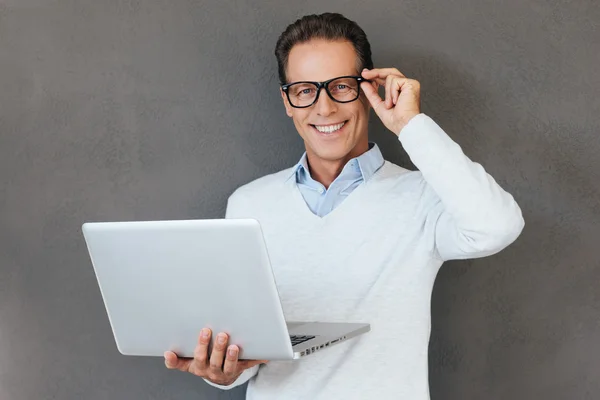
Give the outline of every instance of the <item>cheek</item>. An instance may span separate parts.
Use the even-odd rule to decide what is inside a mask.
[[[368,124],[369,111],[367,107],[361,106],[355,110],[355,116],[359,125],[364,125]]]
[[[305,123],[303,118],[295,113],[294,113],[292,117],[293,123],[295,127],[297,132],[301,137],[305,137],[306,136],[304,132],[306,131],[306,123]]]
[[[292,111],[292,117],[294,122],[296,126],[303,126],[307,125],[308,118],[310,114],[310,112],[304,111],[300,109],[295,109],[297,110]]]

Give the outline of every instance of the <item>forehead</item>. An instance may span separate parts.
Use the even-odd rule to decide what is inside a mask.
[[[315,81],[322,81],[339,76],[350,75],[355,75],[358,73],[357,69],[357,56],[353,46],[349,41],[330,41],[318,39],[302,43],[293,46],[288,57],[288,63],[286,73],[288,82],[292,82],[304,80]]]

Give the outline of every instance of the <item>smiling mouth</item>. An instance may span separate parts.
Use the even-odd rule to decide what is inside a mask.
[[[348,121],[343,121],[343,122],[335,124],[325,125],[310,125],[313,127],[318,131],[325,134],[332,133],[339,131],[347,122]]]

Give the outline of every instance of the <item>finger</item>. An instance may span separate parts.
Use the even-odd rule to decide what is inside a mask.
[[[377,77],[377,74],[376,74],[372,72],[374,70],[369,70],[365,68],[361,73],[361,76],[366,79],[367,79],[372,82],[376,82],[379,85],[385,84],[385,80],[386,79]]]
[[[393,107],[393,93],[392,95],[393,87],[392,88],[393,83],[394,75],[388,75],[386,79],[385,88],[385,104],[387,109],[389,109]]]
[[[395,77],[389,78],[392,82],[391,81],[390,88],[391,92],[395,97],[393,103],[394,104],[396,104],[399,97],[401,93],[402,89],[407,83],[411,82],[411,79],[394,76]]]
[[[362,82],[361,87],[366,96],[377,115],[381,117],[380,113],[385,107],[383,101],[376,90],[371,83],[367,82]]]
[[[400,94],[400,85],[399,85],[397,80],[393,80],[395,81],[392,84],[392,93],[393,105],[396,105]]]
[[[386,82],[386,78],[373,78],[369,80],[374,81],[378,83],[379,85],[384,86]]]
[[[382,68],[378,69],[374,68],[369,70],[363,71],[363,76],[368,79],[381,78],[385,79],[386,77],[390,75],[394,75],[402,77],[405,77],[398,69],[394,68]]]
[[[211,354],[209,363],[210,369],[214,372],[221,372],[223,367],[225,352],[227,345],[228,340],[228,336],[226,333],[222,332],[217,335],[213,349]]]
[[[185,372],[189,371],[189,367],[192,362],[192,359],[180,358],[173,352],[168,351],[164,353],[165,365],[168,369],[177,369],[181,371]]]
[[[209,328],[203,328],[200,332],[197,345],[194,351],[194,358],[192,364],[193,368],[197,371],[202,371],[206,369],[208,364],[208,349],[212,332]]]
[[[238,362],[239,348],[234,345],[227,347],[227,351],[225,361],[223,368],[223,372],[228,376],[232,376],[235,375],[238,369]]]

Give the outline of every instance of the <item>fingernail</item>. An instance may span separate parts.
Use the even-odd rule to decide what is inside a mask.
[[[220,344],[224,344],[226,340],[225,335],[218,335],[217,342]]]
[[[208,329],[202,329],[201,333],[201,337],[204,339],[208,338],[209,334]]]
[[[231,357],[235,357],[236,352],[235,348],[230,348],[228,351],[228,355]]]

